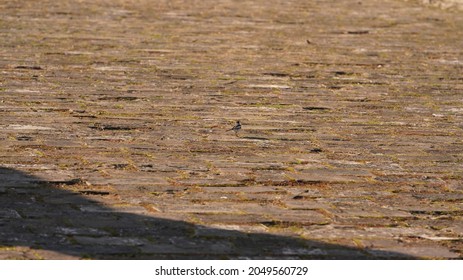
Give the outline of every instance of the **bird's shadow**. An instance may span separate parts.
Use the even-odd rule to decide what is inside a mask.
[[[392,252],[369,249],[361,249],[298,238],[258,233],[252,233],[208,227],[186,222],[116,211],[105,206],[96,200],[90,199],[82,193],[70,191],[59,187],[60,182],[50,182],[14,169],[0,167],[0,245],[4,248],[22,247],[57,252],[59,256],[68,256],[80,258],[107,259],[411,259],[413,256]]]

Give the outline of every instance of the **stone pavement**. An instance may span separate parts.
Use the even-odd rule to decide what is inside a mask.
[[[7,259],[225,259],[230,258],[349,259],[408,258],[461,259],[463,255],[463,20],[462,11],[437,9],[411,1],[388,0],[336,1],[182,1],[114,0],[50,1],[0,0],[0,258]],[[229,130],[239,118],[244,128],[236,135]]]

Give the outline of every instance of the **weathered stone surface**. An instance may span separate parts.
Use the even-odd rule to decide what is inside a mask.
[[[460,256],[458,253],[450,251],[448,248],[438,246],[422,247],[414,247],[404,246],[402,247],[390,248],[390,251],[400,253],[405,253],[411,256],[423,258],[440,259],[450,259],[459,258]]]
[[[427,5],[434,7],[438,7],[438,8],[451,10],[456,9],[462,11],[463,11],[463,1],[461,0],[419,0],[422,4]]]
[[[261,259],[462,258],[463,141],[462,55],[463,21],[457,0],[427,1],[299,1],[154,1],[143,0],[21,1],[8,0],[0,2],[0,131],[0,259],[125,259],[257,258]],[[238,120],[243,124],[240,132],[228,131]],[[423,2],[445,8],[436,10]]]

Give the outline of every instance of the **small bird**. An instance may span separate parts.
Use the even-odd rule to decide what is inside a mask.
[[[236,135],[240,129],[241,131],[241,124],[239,120],[235,123],[237,124],[232,128],[226,131],[231,131],[232,129],[235,133]]]

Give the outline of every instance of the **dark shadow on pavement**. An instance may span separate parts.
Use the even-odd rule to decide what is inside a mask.
[[[414,257],[398,253],[369,249],[361,249],[296,238],[268,234],[248,233],[238,231],[212,228],[185,222],[115,211],[94,200],[87,198],[84,194],[62,189],[63,184],[76,184],[80,182],[48,182],[13,169],[0,167],[0,245],[4,248],[25,247],[40,250],[59,252],[58,256],[71,256],[79,258],[108,259],[241,259],[245,258],[256,259],[410,259]]]

